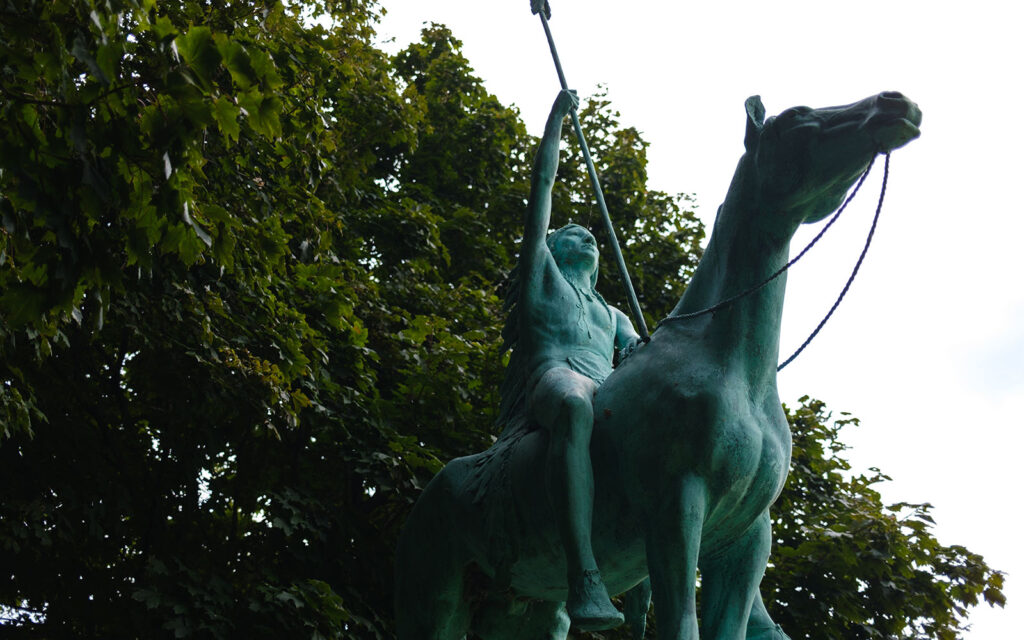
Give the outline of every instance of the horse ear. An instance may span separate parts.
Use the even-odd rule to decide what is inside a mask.
[[[746,149],[751,150],[756,143],[764,123],[765,115],[765,110],[759,95],[755,95],[750,97],[746,100],[745,105],[747,116],[747,123],[744,144]]]

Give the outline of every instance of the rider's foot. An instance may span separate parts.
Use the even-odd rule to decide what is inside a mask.
[[[573,626],[585,631],[593,631],[609,629],[617,627],[624,623],[624,616],[612,604],[605,586],[597,570],[583,571],[581,576],[570,581],[569,597],[566,606]]]

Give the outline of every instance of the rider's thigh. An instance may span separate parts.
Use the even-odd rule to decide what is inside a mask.
[[[529,389],[527,400],[530,416],[543,427],[550,430],[558,430],[569,428],[571,424],[559,424],[559,422],[573,422],[574,415],[582,412],[591,413],[593,396],[598,386],[594,381],[566,367],[554,367],[544,371]]]

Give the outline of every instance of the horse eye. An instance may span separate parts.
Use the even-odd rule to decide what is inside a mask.
[[[779,119],[784,119],[789,120],[806,114],[813,110],[809,107],[803,106],[798,106],[786,110],[779,115]]]

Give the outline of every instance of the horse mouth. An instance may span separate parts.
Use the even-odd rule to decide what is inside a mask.
[[[872,136],[879,147],[881,152],[886,153],[903,146],[920,136],[920,116],[914,117],[912,114],[904,117],[895,117],[887,118],[883,121],[874,123]]]

